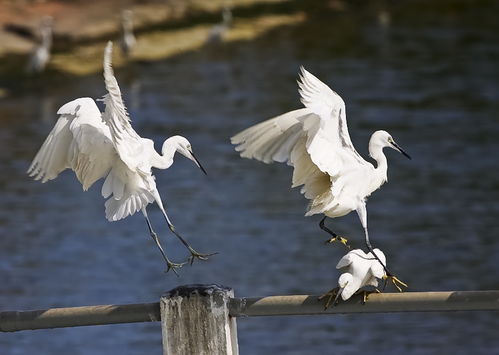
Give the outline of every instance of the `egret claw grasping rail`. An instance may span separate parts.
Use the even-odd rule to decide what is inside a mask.
[[[132,127],[130,119],[122,99],[120,90],[111,66],[112,50],[112,43],[108,42],[104,55],[104,73],[105,85],[108,92],[104,97],[105,111],[101,114],[94,100],[90,98],[79,98],[63,105],[57,112],[60,117],[35,157],[28,171],[31,176],[43,182],[54,179],[64,170],[68,168],[73,170],[86,192],[97,179],[106,178],[102,187],[102,197],[108,198],[105,204],[106,218],[110,221],[117,221],[142,210],[150,233],[167,264],[167,272],[171,269],[175,272],[182,264],[172,262],[165,253],[147,215],[146,206],[150,203],[156,202],[166,220],[169,228],[191,253],[190,262],[195,258],[203,260],[212,254],[201,254],[194,250],[175,229],[166,212],[157,188],[151,168],[166,169],[172,165],[176,151],[191,160],[206,174],[206,172],[192,152],[191,145],[187,139],[181,136],[170,137],[163,143],[161,156],[155,150],[153,141],[139,136]]]
[[[286,162],[293,167],[292,187],[302,186],[301,192],[310,202],[306,216],[321,214],[333,218],[343,216],[353,211],[357,212],[365,232],[365,241],[369,251],[373,252],[368,233],[367,224],[366,198],[387,181],[387,160],[383,152],[383,147],[391,147],[411,159],[395,142],[387,131],[375,131],[369,142],[369,154],[377,163],[376,167],[362,158],[354,148],[348,132],[344,102],[340,96],[301,66],[301,79],[298,83],[302,102],[306,107],[292,111],[260,123],[241,132],[231,138],[231,142],[236,145],[241,157],[256,159],[266,163],[277,162]],[[373,253],[384,268],[389,278],[393,276],[386,268],[383,262]],[[320,227],[324,229],[324,219]]]

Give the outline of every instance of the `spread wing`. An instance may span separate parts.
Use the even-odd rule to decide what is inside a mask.
[[[241,157],[259,160],[269,164],[274,161],[284,162],[294,167],[292,183],[293,187],[304,185],[301,191],[307,198],[312,199],[329,188],[329,177],[321,171],[311,160],[306,148],[307,142],[307,133],[304,129],[304,124],[309,120],[318,120],[317,116],[312,114],[308,108],[298,109],[260,123],[244,130],[231,138],[231,142],[236,145],[236,151],[240,152]]]
[[[28,170],[29,175],[43,182],[56,178],[60,172],[68,168],[72,169],[83,186],[84,191],[88,189],[95,181],[107,175],[116,157],[109,130],[102,120],[100,111],[92,98],[80,98],[63,105],[57,112],[60,117],[38,152]]]
[[[339,95],[302,67],[299,85],[301,100],[305,107],[262,122],[243,131],[231,138],[231,142],[236,145],[236,151],[240,152],[241,157],[259,160],[268,163],[273,161],[285,162],[294,167],[293,178],[293,187],[303,185],[301,192],[309,199],[314,200],[307,215],[318,213],[326,208],[335,198],[331,188],[342,174],[353,167],[372,165],[364,160],[354,148],[349,135],[346,121],[345,104]]]
[[[148,164],[144,159],[149,151],[154,150],[153,142],[141,138],[130,125],[130,120],[121,97],[121,93],[111,66],[112,44],[110,41],[105,49],[104,60],[104,76],[107,93],[103,100],[106,106],[105,112],[101,115],[94,101],[89,98],[80,98],[66,104],[57,111],[61,116],[34,159],[28,171],[35,179],[45,181],[56,178],[59,173],[68,168],[74,170],[85,191],[98,179],[106,177],[102,189],[102,194],[106,201],[106,217],[111,221],[119,220],[140,210],[146,205],[154,201],[155,183]]]
[[[113,144],[119,156],[131,171],[135,172],[140,162],[139,157],[143,150],[143,146],[141,142],[141,138],[132,127],[130,118],[122,99],[121,92],[114,74],[111,63],[112,61],[112,42],[108,42],[104,55],[104,73],[105,85],[108,92],[103,98],[105,106],[105,111],[102,116],[110,131],[112,138]]]
[[[149,203],[154,201],[153,193],[156,189],[154,178],[151,174],[149,162],[144,160],[150,150],[154,150],[152,141],[141,138],[132,127],[130,118],[123,102],[120,90],[111,65],[112,55],[112,42],[108,42],[104,54],[104,75],[105,85],[108,92],[103,99],[106,107],[102,118],[109,128],[113,145],[121,161],[125,165],[118,164],[111,170],[102,187],[102,194],[104,198],[109,198],[105,203],[107,220],[114,221],[127,217],[140,210]],[[124,175],[123,169],[128,170]]]
[[[301,97],[301,102],[314,114],[318,116],[318,120],[308,120],[304,128],[308,135],[307,150],[310,155],[312,160],[322,172],[326,173],[333,177],[337,176],[354,166],[371,164],[363,159],[355,149],[350,138],[347,125],[345,104],[341,97],[335,92],[313,75],[301,67],[301,72],[299,86],[299,90]]]

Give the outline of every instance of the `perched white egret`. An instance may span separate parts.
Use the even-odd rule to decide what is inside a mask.
[[[35,46],[31,54],[31,56],[26,69],[28,73],[38,73],[42,72],[45,68],[50,59],[50,53],[52,42],[52,36],[53,18],[49,16],[45,16],[42,20],[40,26],[39,32],[40,36],[40,43]]]
[[[332,240],[340,240],[338,236],[324,225],[325,217],[341,217],[353,211],[357,212],[365,232],[365,241],[369,251],[373,251],[369,238],[367,224],[366,198],[387,181],[387,160],[382,149],[389,146],[411,159],[395,142],[391,135],[385,131],[375,131],[369,142],[369,154],[377,163],[376,167],[362,158],[353,146],[348,132],[344,102],[340,96],[308,71],[301,67],[299,90],[304,108],[292,111],[260,123],[244,130],[231,138],[232,143],[237,145],[236,150],[240,152],[241,157],[260,160],[266,163],[277,162],[285,162],[293,167],[292,187],[302,186],[301,192],[310,202],[306,216],[317,214],[325,214],[319,226],[333,236]],[[383,266],[394,282],[398,280]]]
[[[122,11],[121,18],[121,35],[120,46],[124,55],[128,57],[136,44],[136,39],[133,30],[133,12],[128,9]]]
[[[229,6],[224,6],[222,13],[222,22],[212,27],[208,34],[208,36],[205,42],[207,44],[219,43],[224,35],[232,25],[232,12]]]
[[[194,155],[189,141],[181,136],[170,137],[163,143],[161,156],[155,151],[153,141],[139,136],[132,127],[130,119],[122,99],[120,90],[111,66],[112,52],[112,45],[110,41],[105,48],[104,59],[104,73],[105,85],[108,92],[104,97],[105,111],[101,114],[94,100],[90,98],[79,98],[63,105],[57,112],[60,117],[37,154],[28,170],[29,175],[43,182],[54,179],[63,171],[68,168],[73,170],[86,192],[98,179],[105,178],[101,194],[106,198],[105,207],[106,218],[110,221],[117,221],[142,210],[150,233],[167,263],[167,270],[179,268],[184,264],[173,263],[166,255],[156,234],[153,230],[146,211],[146,206],[150,203],[156,202],[165,218],[169,228],[189,250],[191,264],[195,257],[203,260],[213,254],[201,254],[195,251],[176,231],[165,210],[151,171],[152,168],[167,169],[172,165],[176,151],[191,160],[206,174],[204,169]]]
[[[345,301],[347,300],[361,288],[367,286],[378,287],[378,280],[386,277],[385,271],[381,265],[371,252],[366,253],[360,249],[352,250],[342,257],[336,266],[336,269],[343,269],[344,273],[340,275],[338,282],[339,287],[334,289],[319,297],[319,299],[328,298],[324,308],[328,308],[334,296],[333,306],[340,296]],[[376,248],[374,252],[384,265],[386,265],[386,258],[383,252]],[[365,294],[364,303],[367,297]]]

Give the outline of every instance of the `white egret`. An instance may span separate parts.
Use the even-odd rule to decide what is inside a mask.
[[[122,11],[121,20],[121,28],[122,26],[120,44],[123,54],[128,57],[136,44],[136,39],[133,30],[133,12],[128,9]]]
[[[373,251],[369,238],[367,224],[366,198],[387,181],[387,160],[382,149],[389,146],[411,159],[395,142],[390,134],[385,131],[375,131],[369,142],[369,154],[377,163],[376,167],[362,158],[352,145],[347,126],[345,104],[341,97],[313,75],[301,67],[299,90],[304,108],[292,111],[260,123],[244,130],[231,138],[231,142],[236,145],[241,157],[260,160],[266,163],[277,162],[285,162],[293,167],[292,187],[302,186],[301,192],[310,202],[306,216],[317,214],[324,214],[319,227],[333,236],[332,240],[346,241],[324,226],[326,217],[333,218],[343,216],[353,211],[357,212],[365,232],[365,241],[369,251]],[[394,283],[400,281],[383,266]]]
[[[179,239],[191,253],[190,260],[192,264],[194,258],[205,260],[211,254],[201,254],[195,251],[176,231],[163,206],[151,168],[166,169],[172,165],[176,151],[191,160],[206,174],[204,169],[194,155],[189,141],[181,136],[174,136],[165,140],[162,147],[162,156],[155,151],[153,141],[139,136],[132,127],[130,119],[122,99],[120,90],[111,66],[112,52],[112,45],[110,41],[105,48],[104,59],[104,73],[105,85],[108,92],[104,97],[105,111],[101,114],[94,100],[90,98],[79,98],[63,105],[57,112],[60,117],[32,162],[28,172],[35,179],[44,182],[54,179],[63,171],[68,168],[73,170],[86,192],[97,179],[106,178],[102,187],[102,196],[107,199],[105,206],[106,218],[110,221],[118,221],[141,210],[145,218],[149,231],[167,264],[167,270],[179,268],[184,264],[174,263],[167,257],[156,234],[153,230],[145,207],[150,203],[156,202],[166,220],[169,228]]]
[[[232,12],[229,6],[224,6],[222,13],[222,22],[212,27],[209,32],[205,43],[208,44],[220,43],[224,35],[232,25]]]
[[[26,69],[28,73],[38,73],[42,72],[45,68],[50,59],[50,53],[52,42],[52,34],[53,18],[49,16],[46,16],[42,19],[39,31],[40,35],[40,43],[35,46],[31,54],[31,56]]]
[[[344,269],[344,273],[340,275],[338,282],[339,287],[334,289],[319,297],[319,300],[329,297],[324,308],[328,308],[334,296],[333,306],[340,296],[345,301],[347,300],[361,288],[367,286],[378,287],[378,280],[387,277],[382,266],[371,252],[367,254],[359,248],[351,251],[342,257],[336,266],[336,269]],[[374,252],[384,265],[386,265],[386,258],[383,252],[376,248]],[[364,294],[364,303],[368,295]]]

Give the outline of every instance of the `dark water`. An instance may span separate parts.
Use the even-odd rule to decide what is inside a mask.
[[[371,197],[368,204],[371,238],[386,254],[390,268],[415,291],[499,289],[498,199],[499,195],[499,30],[475,18],[492,10],[480,9],[426,21],[416,15],[407,24],[393,13],[391,27],[378,26],[375,16],[325,15],[298,26],[279,29],[258,40],[186,54],[167,61],[121,69],[116,73],[129,105],[135,128],[142,135],[155,139],[158,150],[164,137],[179,133],[188,137],[210,176],[205,177],[187,159],[179,158],[170,170],[156,172],[157,184],[177,227],[198,250],[221,253],[209,261],[181,269],[181,277],[163,273],[162,259],[148,236],[145,223],[139,214],[120,222],[107,223],[98,184],[85,194],[71,173],[66,172],[56,180],[43,185],[26,177],[25,170],[56,119],[54,113],[66,101],[81,96],[100,97],[104,92],[101,76],[62,79],[43,85],[43,79],[0,103],[0,311],[115,303],[154,302],[164,291],[185,283],[218,283],[233,287],[239,297],[287,294],[318,294],[334,286],[338,276],[335,266],[344,249],[322,244],[327,237],[318,228],[319,217],[303,218],[306,203],[297,190],[289,190],[291,168],[240,159],[229,143],[229,137],[249,125],[300,106],[295,81],[300,63],[339,92],[347,103],[350,132],[358,151],[365,156],[370,133],[385,128],[413,157],[412,162],[389,150],[389,183]],[[241,354],[322,354],[326,353],[437,354],[499,353],[496,312],[359,315],[328,317],[286,317],[237,319]],[[161,352],[160,324],[133,324],[0,334],[0,354],[141,354]],[[150,206],[150,216],[173,258],[181,261],[187,255],[169,233],[156,207]],[[353,214],[330,222],[335,229],[360,247],[363,236],[357,217]]]

